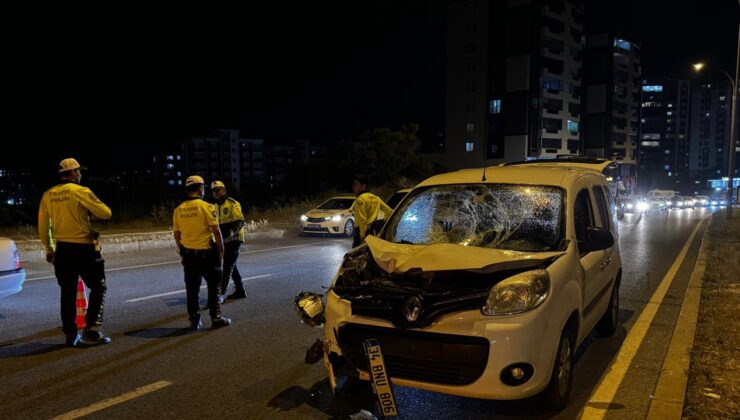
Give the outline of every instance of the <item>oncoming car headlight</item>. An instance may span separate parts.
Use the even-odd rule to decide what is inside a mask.
[[[300,218],[300,220],[304,222],[308,220],[307,216],[305,215],[301,215]]]
[[[637,208],[639,211],[643,211],[648,209],[648,204],[644,202],[640,202],[639,204],[638,202]]]
[[[535,308],[542,303],[548,294],[549,286],[549,276],[545,270],[539,269],[517,274],[496,284],[491,290],[484,306],[482,307],[481,312],[485,315],[493,316],[498,315],[510,315],[528,311]]]
[[[627,209],[631,209],[635,206],[631,203],[627,203],[626,206]]]

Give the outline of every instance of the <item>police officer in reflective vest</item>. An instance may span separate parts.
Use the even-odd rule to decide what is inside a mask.
[[[240,203],[236,200],[227,196],[225,185],[222,181],[216,180],[211,183],[211,187],[213,196],[216,201],[216,207],[219,220],[220,228],[224,238],[224,256],[221,286],[222,299],[238,299],[245,298],[246,294],[242,282],[242,278],[238,268],[237,262],[240,252],[240,248],[244,241],[244,228],[245,222]],[[230,277],[233,280],[235,288],[233,293],[225,298]]]
[[[355,223],[352,248],[359,246],[368,234],[371,227],[375,221],[379,219],[382,212],[385,219],[389,218],[393,210],[381,199],[368,191],[369,179],[366,175],[356,175],[352,187],[353,191],[357,196],[351,208],[354,217]]]
[[[221,276],[221,263],[224,252],[223,240],[219,226],[215,207],[203,200],[204,192],[204,181],[202,177],[196,175],[186,178],[186,186],[187,198],[175,209],[173,217],[173,225],[174,237],[182,259],[187,299],[187,308],[191,329],[196,330],[200,329],[202,325],[199,309],[199,292],[202,279],[205,279],[208,290],[208,304],[212,328],[224,327],[231,324],[231,320],[221,315],[221,304],[219,300]]]
[[[99,330],[102,322],[106,288],[104,264],[97,241],[98,233],[92,230],[90,219],[91,215],[101,219],[109,219],[113,216],[110,208],[98,199],[90,189],[79,185],[81,181],[81,170],[85,169],[73,157],[61,161],[58,167],[61,183],[47,190],[42,197],[38,215],[38,228],[40,239],[46,250],[46,260],[54,266],[55,275],[61,290],[61,297],[60,301],[62,325],[68,347],[79,347],[81,340],[87,344],[105,344],[111,341]],[[76,303],[78,280],[80,277],[90,290],[89,303],[86,316],[86,326],[81,338],[76,323]]]

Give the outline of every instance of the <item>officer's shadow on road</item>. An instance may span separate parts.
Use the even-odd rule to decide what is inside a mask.
[[[304,404],[322,412],[333,419],[344,419],[362,410],[374,411],[375,405],[375,398],[370,386],[352,385],[352,392],[345,395],[334,395],[329,384],[330,379],[326,378],[314,384],[309,390],[299,386],[292,386],[282,391],[268,402],[268,406],[278,411],[289,411],[295,409]]]
[[[12,343],[0,345],[0,360],[6,359],[41,355],[62,349],[66,347],[63,343],[54,344],[37,342],[32,342],[30,343],[26,343],[15,345]]]
[[[177,337],[187,335],[193,332],[188,328],[147,328],[124,332],[125,336],[135,337],[151,339],[159,339]]]

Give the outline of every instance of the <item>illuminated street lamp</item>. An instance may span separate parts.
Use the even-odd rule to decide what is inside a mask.
[[[729,156],[728,159],[728,171],[727,210],[727,218],[732,219],[732,209],[734,164],[734,160],[736,152],[736,115],[737,95],[738,67],[740,67],[740,25],[738,31],[738,39],[735,76],[734,78],[726,71],[720,68],[714,68],[725,75],[730,81],[732,88],[731,122],[730,131],[730,137],[727,148]],[[705,63],[700,62],[692,65],[695,72],[699,72],[706,67]]]

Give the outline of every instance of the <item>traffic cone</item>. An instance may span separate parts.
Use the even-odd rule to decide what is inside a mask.
[[[78,278],[77,296],[76,303],[76,324],[79,329],[84,329],[86,325],[85,319],[87,306],[88,304],[84,283],[81,278]]]

